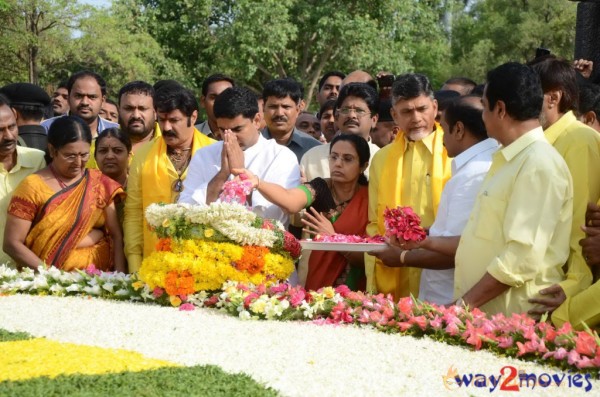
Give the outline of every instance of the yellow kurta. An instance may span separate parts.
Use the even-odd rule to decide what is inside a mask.
[[[29,175],[45,167],[46,163],[44,157],[44,152],[33,148],[17,146],[17,162],[8,172],[0,162],[0,244],[4,239],[4,233],[7,216],[7,210],[11,199],[12,193],[17,186]],[[14,266],[10,257],[2,251],[0,245],[0,264],[5,263]]]
[[[367,233],[372,235],[385,233],[383,214],[386,207],[409,206],[421,217],[423,226],[427,228],[433,223],[443,188],[451,173],[451,162],[443,145],[443,129],[436,123],[436,130],[421,141],[410,142],[405,138],[403,133],[399,133],[393,143],[381,149],[374,157],[370,167],[369,194],[369,223]],[[420,280],[420,268],[388,268],[373,256],[365,255],[365,264],[367,276],[367,290],[393,294],[396,299],[411,294],[418,296]]]
[[[468,222],[462,234],[455,258],[455,298],[460,298],[479,282],[486,272],[498,281],[511,287],[482,306],[481,309],[490,315],[501,313],[508,315],[525,312],[534,306],[528,300],[537,295],[540,290],[563,280],[564,274],[562,268],[569,254],[569,241],[571,228],[573,191],[570,173],[563,159],[547,142],[540,127],[529,132],[495,154],[489,171],[484,180]]]
[[[570,251],[567,270],[567,279],[560,284],[567,296],[572,296],[591,285],[592,279],[592,274],[582,255],[582,249],[578,242],[586,236],[580,227],[585,224],[585,214],[588,202],[596,202],[600,197],[600,179],[597,175],[600,171],[600,135],[596,131],[577,120],[571,110],[545,131],[545,135],[548,140],[565,160],[572,176],[574,193],[573,198],[573,219],[570,242]]]
[[[127,258],[130,272],[136,272],[141,265],[142,259],[153,252],[157,240],[155,235],[148,229],[144,213],[147,206],[154,203],[174,203],[180,193],[173,191],[173,184],[178,179],[178,174],[167,155],[167,146],[162,138],[145,143],[137,152],[131,165],[127,191],[128,196],[125,205],[124,233],[125,239],[125,254]],[[195,129],[192,147],[192,157],[198,149],[216,142]],[[181,179],[185,180],[187,169],[181,174]]]

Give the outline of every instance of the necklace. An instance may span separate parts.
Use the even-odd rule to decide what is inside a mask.
[[[59,177],[54,168],[52,164],[51,165],[50,163],[49,168],[53,176],[57,181],[62,190],[68,187],[70,185],[68,185]]]
[[[180,149],[170,149],[169,147],[168,152],[168,156],[172,163],[177,167],[177,164],[180,163],[185,160],[186,161],[191,156],[189,156],[191,149],[192,148]]]

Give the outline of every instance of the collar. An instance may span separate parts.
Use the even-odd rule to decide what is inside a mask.
[[[36,160],[35,156],[31,155],[32,148],[25,148],[17,145],[16,150],[17,155],[16,158],[16,162],[15,164],[8,173],[14,173],[18,172],[21,168],[25,168],[29,169],[38,167],[39,161],[40,160]],[[0,163],[0,167],[5,171],[3,166]],[[38,149],[34,151],[39,152]]]
[[[492,138],[488,138],[472,146],[458,155],[453,159],[452,170],[453,176],[457,169],[461,168],[471,160],[478,155],[486,151],[491,150],[496,150],[499,146],[498,142]]]
[[[542,127],[537,127],[523,135],[509,145],[501,149],[499,152],[505,159],[508,163],[511,160],[530,145],[535,142],[541,140],[546,141],[546,139]]]
[[[252,146],[248,148],[244,151],[244,157],[252,158],[258,154],[262,151],[262,149],[267,141],[268,140],[259,133],[259,137],[256,143]]]
[[[566,113],[558,120],[544,131],[546,138],[551,145],[554,145],[555,141],[561,136],[571,123],[578,121],[572,111]]]
[[[301,146],[301,142],[302,138],[298,132],[300,131],[295,127],[294,127],[292,131],[292,133],[291,137],[285,146],[289,147],[292,143],[294,143]],[[262,135],[267,139],[274,139],[271,133],[270,132],[268,127],[265,127],[262,132]]]

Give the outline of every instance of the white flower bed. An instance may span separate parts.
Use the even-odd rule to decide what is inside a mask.
[[[590,394],[581,388],[548,386],[522,389],[520,393],[499,391],[499,386],[490,393],[491,384],[484,388],[470,386],[451,391],[444,387],[443,377],[453,365],[460,374],[471,373],[498,376],[502,367],[509,365],[527,373],[560,375],[566,372],[554,368],[497,356],[485,351],[473,352],[463,348],[423,339],[384,334],[370,329],[340,326],[320,326],[308,323],[264,321],[246,322],[211,309],[198,309],[189,313],[168,307],[72,297],[67,298],[16,295],[0,297],[0,327],[12,331],[22,331],[60,341],[137,351],[149,357],[167,360],[185,365],[214,364],[231,373],[243,372],[289,396],[376,396],[503,395],[572,396],[600,394],[600,381],[592,380]]]

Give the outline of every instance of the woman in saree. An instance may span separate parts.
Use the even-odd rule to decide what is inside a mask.
[[[295,188],[287,189],[275,184],[260,180],[246,169],[232,170],[236,174],[245,174],[256,189],[267,199],[289,213],[295,213],[307,209],[302,221],[308,233],[324,235],[340,234],[353,235],[364,235],[368,221],[368,193],[367,180],[364,173],[368,166],[370,155],[369,147],[365,139],[356,135],[337,135],[331,142],[329,155],[330,175],[329,179],[317,178]],[[306,289],[315,290],[327,286],[347,285],[351,290],[364,290],[366,281],[364,266],[364,254],[360,252],[312,251],[308,259],[308,268],[305,285]],[[303,260],[307,256],[304,251]]]
[[[99,169],[102,173],[120,184],[122,188],[126,191],[129,172],[129,164],[132,157],[132,144],[130,138],[118,128],[109,128],[102,131],[97,137],[94,152],[94,157]],[[124,200],[117,198],[115,202],[119,223],[122,229],[124,217]]]
[[[92,136],[88,125],[77,116],[67,116],[54,121],[48,132],[48,145],[49,159],[47,167],[25,178],[15,190],[9,204],[3,250],[10,255],[20,267],[29,267],[34,269],[43,264],[67,270],[84,269],[92,264],[98,269],[108,271],[115,270],[124,272],[126,268],[123,247],[122,231],[118,222],[114,198],[125,194],[119,184],[95,169],[86,169],[85,165],[89,158]]]

